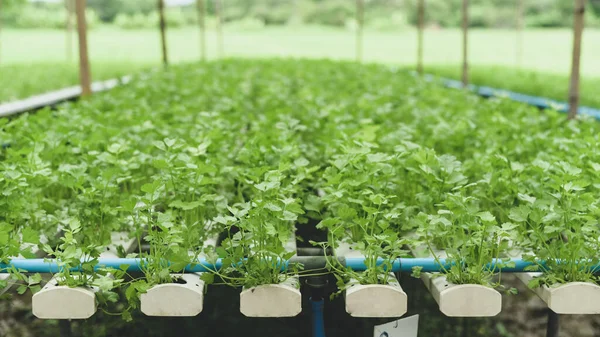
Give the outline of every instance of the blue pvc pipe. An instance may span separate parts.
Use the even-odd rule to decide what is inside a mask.
[[[5,273],[14,266],[16,269],[34,273],[57,273],[64,267],[59,264],[57,260],[53,259],[13,259],[8,264],[0,263],[0,273]],[[134,258],[100,258],[94,267],[94,271],[103,268],[109,268],[118,269],[127,266],[126,270],[130,272],[138,272],[142,271],[144,263],[144,259]],[[220,269],[222,265],[221,259],[219,259],[213,264],[208,262],[204,259],[200,259],[197,264],[186,266],[185,271],[190,272],[203,272]],[[77,271],[81,269],[78,267],[70,269],[73,271]]]
[[[312,298],[310,299],[311,305],[312,327],[312,337],[325,337],[324,318],[324,299],[317,300],[313,300]]]
[[[532,96],[506,90],[493,88],[485,86],[468,85],[468,89],[483,97],[505,97],[512,100],[534,106],[543,109],[553,109],[560,112],[568,112],[570,104],[543,97]],[[578,108],[578,114],[582,114],[591,116],[600,121],[600,109],[582,106]],[[451,88],[462,89],[463,85],[461,81],[443,78],[439,78],[445,86]],[[426,75],[425,78],[428,82],[434,80],[434,77],[430,75]]]
[[[0,273],[6,273],[13,267],[24,272],[39,273],[56,273],[64,268],[59,261],[51,259],[14,259],[7,263],[0,263]],[[450,268],[451,264],[444,259],[422,258],[398,258],[392,264],[391,272],[410,272],[415,267],[421,267],[421,272],[436,272]],[[144,260],[136,258],[100,258],[95,266],[95,270],[102,268],[126,269],[127,271],[134,272],[142,271],[144,264]],[[504,272],[523,272],[528,267],[535,263],[513,258],[514,267],[499,267],[503,262],[500,260],[495,260],[486,267],[493,270],[501,270]],[[185,272],[204,272],[217,270],[222,267],[222,262],[220,258],[214,263],[207,262],[206,259],[200,259],[195,263],[185,267]],[[346,266],[357,271],[363,271],[367,269],[364,258],[345,258]],[[600,264],[591,267],[592,271],[600,270]],[[287,267],[287,262],[281,264],[284,271]],[[545,265],[544,261],[539,261],[534,264],[541,265]],[[79,271],[80,267],[72,268],[72,271]],[[384,263],[381,258],[377,260],[378,264]]]

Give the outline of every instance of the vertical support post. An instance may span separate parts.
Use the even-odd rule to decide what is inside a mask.
[[[516,64],[518,68],[522,67],[523,54],[524,26],[524,0],[517,0],[516,24]]]
[[[357,23],[356,32],[356,62],[362,62],[363,44],[363,36],[364,14],[364,0],[356,0],[356,19]]]
[[[469,21],[468,16],[468,12],[469,0],[462,0],[462,24],[463,46],[462,55],[463,59],[462,72],[462,82],[464,87],[468,86],[469,81],[469,77],[468,54],[468,25]]]
[[[223,9],[222,0],[215,0],[215,10],[217,18],[217,44],[218,58],[222,58],[224,54],[223,41],[223,32],[222,28],[223,22]]]
[[[582,34],[584,26],[585,0],[575,0],[574,18],[573,37],[573,46],[572,57],[571,74],[569,90],[569,111],[568,118],[572,119],[576,118],[579,104],[580,72],[581,45],[582,43]]]
[[[65,26],[66,32],[65,41],[65,45],[66,59],[69,63],[72,59],[72,44],[73,44],[72,40],[73,24],[72,20],[73,6],[73,0],[65,0],[65,7],[66,11]]]
[[[559,335],[559,318],[560,316],[550,309],[548,309],[548,317],[547,326],[546,337],[558,337]]]
[[[167,51],[166,30],[166,23],[164,9],[164,0],[158,0],[159,22],[160,33],[161,39],[161,43],[162,57],[163,65],[166,66],[168,65],[168,55]]]
[[[424,17],[425,13],[425,0],[418,0],[417,27],[417,72],[422,75],[423,71],[423,38],[425,21]]]
[[[202,61],[206,61],[206,44],[205,21],[205,0],[197,0],[198,23],[199,24],[200,34],[200,56]]]
[[[60,337],[72,337],[73,335],[71,324],[71,321],[69,320],[60,320],[58,321],[59,325]],[[77,1],[79,0],[75,0]]]
[[[81,94],[83,97],[91,95],[91,78],[89,61],[88,57],[87,40],[87,27],[85,14],[86,0],[75,0],[77,21],[77,26],[79,50],[80,82],[82,92]]]

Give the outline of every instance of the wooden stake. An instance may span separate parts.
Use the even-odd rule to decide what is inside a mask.
[[[72,47],[73,41],[72,43],[73,24],[72,20],[73,12],[73,0],[65,0],[66,16],[65,25],[66,29],[65,44],[66,56],[66,60],[70,62],[72,59]]]
[[[218,58],[222,58],[224,54],[223,39],[223,32],[222,28],[223,22],[223,11],[222,4],[221,0],[215,0],[215,10],[217,18],[217,44]]]
[[[200,32],[200,51],[201,59],[202,61],[206,61],[206,45],[205,22],[205,6],[204,1],[206,0],[197,0],[198,23],[199,24]]]
[[[158,0],[159,22],[160,33],[161,39],[161,43],[162,55],[163,65],[166,66],[168,65],[167,40],[166,42],[166,23],[164,9],[164,0]]]
[[[572,59],[571,74],[569,92],[569,111],[568,118],[572,119],[576,118],[579,104],[580,70],[581,45],[582,43],[582,34],[584,26],[585,0],[575,0],[574,21],[574,25],[573,34],[574,38],[573,43]]]
[[[418,17],[417,30],[418,35],[417,40],[417,72],[422,75],[423,71],[423,37],[425,21],[424,19],[425,9],[425,0],[418,0],[418,14],[417,12]]]
[[[80,83],[83,97],[91,95],[91,78],[89,61],[88,57],[87,40],[87,27],[85,14],[86,0],[76,0],[75,6],[77,21],[77,26],[79,49],[80,80]]]
[[[363,44],[363,36],[364,14],[364,0],[356,0],[356,19],[357,23],[356,34],[356,62],[362,62]]]
[[[516,64],[518,68],[522,67],[523,53],[523,45],[524,23],[524,0],[517,0],[516,26],[516,31],[517,35],[516,40]]]
[[[469,82],[469,78],[468,55],[468,22],[469,24],[468,15],[468,8],[469,4],[468,0],[463,0],[462,5],[462,22],[463,44],[463,48],[462,53],[463,59],[462,76],[462,80],[463,86],[467,86]]]

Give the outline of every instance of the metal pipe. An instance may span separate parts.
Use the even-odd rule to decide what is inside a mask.
[[[8,273],[12,267],[29,273],[56,273],[65,268],[63,263],[54,259],[14,259],[7,263],[0,263],[0,273]],[[420,267],[422,272],[438,272],[448,268],[453,264],[445,259],[423,258],[399,258],[393,262],[391,272],[410,272],[415,267]],[[126,267],[126,271],[135,272],[142,271],[145,263],[144,259],[134,258],[99,258],[94,269],[109,268],[119,269]],[[332,261],[333,257],[305,256],[298,256],[286,261],[282,261],[281,266],[283,270],[287,269],[287,263],[301,263],[312,269],[326,268],[327,263]],[[486,265],[487,269],[505,272],[524,272],[527,267],[534,265],[534,263],[518,259],[513,259],[514,267],[500,267],[504,262],[499,259],[495,259],[490,263]],[[186,272],[204,272],[216,270],[222,268],[222,259],[210,262],[205,259],[200,259],[184,268]],[[357,271],[363,271],[367,269],[364,258],[338,258],[338,263]],[[591,267],[592,271],[600,271],[600,263]],[[545,261],[537,261],[535,264],[545,266]],[[70,269],[74,271],[81,270],[79,265]],[[376,263],[381,264],[385,261],[380,258]]]

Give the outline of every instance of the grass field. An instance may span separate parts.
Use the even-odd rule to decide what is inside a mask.
[[[354,34],[347,30],[311,26],[305,27],[270,27],[256,30],[236,31],[225,29],[224,46],[226,56],[239,57],[265,57],[284,56],[345,59],[354,59]],[[92,60],[106,62],[128,62],[159,63],[159,30],[119,30],[108,27],[102,27],[91,31],[89,37],[90,53]],[[18,30],[4,29],[2,36],[2,48],[1,63],[61,62],[65,60],[65,32],[60,30]],[[569,29],[553,30],[527,30],[524,36],[524,54],[522,67],[531,70],[567,74],[569,70],[572,37]],[[416,52],[416,36],[414,30],[408,29],[395,32],[366,31],[364,60],[394,64],[414,64]],[[470,54],[473,65],[489,65],[516,66],[516,32],[509,30],[474,30],[470,34]],[[429,64],[458,64],[461,60],[461,47],[460,31],[456,29],[428,30],[425,34],[425,62]],[[168,43],[171,59],[175,62],[197,60],[199,56],[198,31],[194,26],[168,31]],[[583,44],[582,69],[584,76],[600,76],[600,30],[589,30],[585,32]],[[215,57],[216,37],[213,31],[208,32],[209,57]]]
[[[473,82],[561,100],[566,99],[572,37],[569,29],[527,30],[524,35],[523,61],[518,65],[516,54],[516,32],[509,30],[474,30],[470,34],[470,59],[473,66]],[[67,62],[65,32],[60,30],[26,30],[4,29],[1,37],[0,60],[0,101],[15,99],[77,82],[76,45],[72,47],[71,61]],[[270,27],[245,31],[226,27],[224,34],[225,57],[298,57],[344,59],[355,59],[354,33],[348,30],[320,27],[303,26],[299,27]],[[100,27],[89,32],[89,45],[94,79],[107,78],[160,64],[159,30],[120,30],[110,27]],[[411,28],[392,32],[366,31],[364,37],[364,61],[413,67],[416,57],[416,34]],[[429,72],[457,78],[459,74],[461,37],[458,29],[432,30],[425,32],[425,63]],[[584,33],[582,64],[582,104],[600,107],[600,100],[594,92],[600,81],[600,30],[589,29]],[[199,57],[199,36],[197,27],[168,30],[168,43],[170,58],[173,63],[198,61]],[[208,30],[208,56],[213,60],[216,56],[216,33]]]

